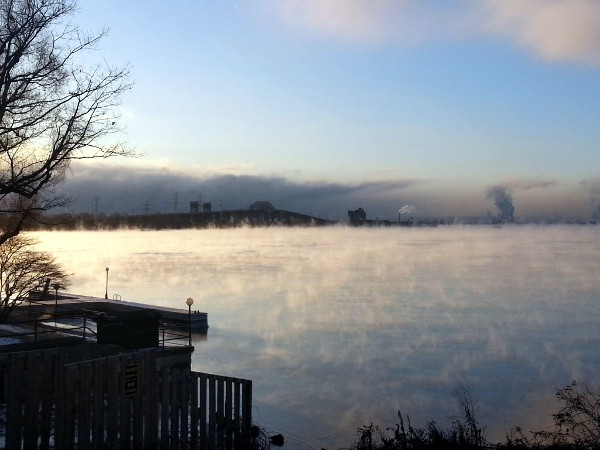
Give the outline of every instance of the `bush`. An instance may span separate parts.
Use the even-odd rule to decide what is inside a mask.
[[[530,438],[524,435],[521,429],[517,427],[507,436],[507,442],[512,448],[579,449],[593,450],[600,449],[600,394],[585,384],[581,385],[573,380],[569,386],[557,390],[556,397],[563,405],[557,413],[553,415],[554,425],[553,430],[532,432]]]
[[[355,450],[416,450],[439,449],[477,449],[484,448],[486,444],[484,433],[484,428],[479,425],[475,418],[473,403],[469,390],[465,387],[461,387],[458,396],[463,415],[461,419],[454,420],[450,429],[446,430],[440,429],[434,421],[430,421],[425,429],[413,427],[410,421],[410,417],[406,416],[406,427],[402,413],[398,412],[398,423],[394,429],[381,430],[378,426],[372,424],[358,429],[358,440],[350,449]]]
[[[507,434],[505,443],[491,444],[485,439],[485,427],[480,426],[476,419],[472,399],[469,390],[462,386],[459,392],[459,404],[462,410],[462,418],[453,421],[450,428],[446,430],[438,427],[435,421],[430,421],[425,428],[414,428],[406,415],[407,428],[402,413],[398,412],[399,423],[392,429],[383,430],[372,424],[357,429],[358,441],[349,449],[354,450],[428,450],[432,449],[465,450],[493,449],[505,450],[600,450],[600,396],[599,391],[573,381],[569,386],[557,390],[556,396],[563,406],[553,415],[554,425],[552,431],[538,431],[525,434],[520,427],[515,427]]]

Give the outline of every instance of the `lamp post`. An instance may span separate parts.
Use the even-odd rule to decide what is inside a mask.
[[[191,337],[191,307],[193,303],[193,299],[191,298],[187,298],[186,303],[188,306],[188,311],[189,309],[188,316],[188,327],[189,343],[190,348],[192,344]]]
[[[54,316],[55,326],[56,328],[57,320],[57,314],[58,296],[58,291],[60,287],[61,287],[59,283],[55,283],[53,286],[53,287],[55,290],[55,312]]]
[[[108,299],[108,283],[109,267],[106,267],[106,284],[105,299]]]

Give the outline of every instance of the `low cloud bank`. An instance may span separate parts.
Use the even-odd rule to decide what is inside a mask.
[[[456,183],[409,179],[385,180],[362,182],[295,181],[281,176],[216,174],[197,174],[182,169],[107,165],[82,165],[73,168],[61,190],[73,199],[70,210],[77,213],[130,214],[188,212],[191,201],[210,202],[213,210],[227,210],[246,209],[255,201],[269,201],[278,209],[288,210],[334,220],[346,220],[348,211],[361,207],[366,210],[368,218],[398,220],[399,211],[408,205],[417,218],[456,218],[492,216],[505,217],[509,208],[516,219],[591,219],[596,211],[597,203],[589,201],[597,186],[592,181],[582,182],[572,188],[550,180],[516,180],[484,186],[460,186]]]

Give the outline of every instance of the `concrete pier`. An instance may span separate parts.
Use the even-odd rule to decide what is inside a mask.
[[[188,309],[180,309],[119,300],[61,293],[56,296],[49,293],[44,299],[32,298],[31,302],[24,300],[17,309],[29,309],[28,313],[38,316],[44,314],[51,316],[66,317],[70,315],[80,315],[87,312],[92,313],[104,313],[110,315],[116,315],[121,312],[142,311],[150,311],[158,314],[162,322],[180,327],[188,326],[191,322],[191,331],[196,332],[206,332],[208,328],[207,312],[192,312],[190,316]]]

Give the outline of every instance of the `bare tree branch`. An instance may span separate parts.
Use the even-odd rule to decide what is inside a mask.
[[[42,286],[48,278],[54,283],[67,287],[67,276],[56,262],[48,253],[36,251],[32,248],[36,242],[28,238],[17,236],[6,240],[4,244],[0,246],[0,322],[5,321],[15,306],[28,296],[29,292]]]
[[[64,179],[65,172],[71,160],[131,155],[130,151],[121,140],[111,140],[124,131],[119,125],[118,108],[122,94],[131,87],[128,68],[114,68],[103,64],[85,68],[77,63],[78,55],[94,48],[107,31],[94,35],[85,35],[67,21],[75,9],[75,2],[70,0],[0,0],[0,214],[3,218],[0,233],[0,245],[19,232],[25,216],[65,203],[65,199],[56,195],[53,188]],[[22,210],[17,205],[26,205]],[[12,225],[4,229],[5,223]]]

